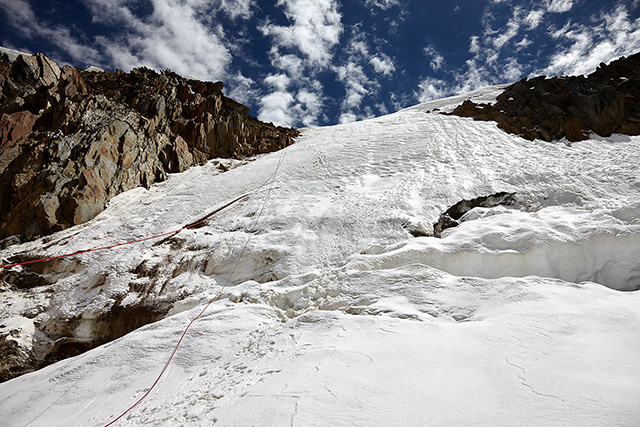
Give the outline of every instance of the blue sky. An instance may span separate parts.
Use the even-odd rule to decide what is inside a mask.
[[[168,68],[183,75],[225,82],[225,94],[249,106],[253,114],[266,121],[298,127],[335,124],[381,115],[427,100],[464,92],[486,85],[511,82],[531,75],[589,74],[601,63],[640,51],[640,0],[462,0],[440,1],[394,0],[280,0],[269,2],[253,0],[0,0],[0,45],[30,53],[43,52],[57,62],[82,67],[93,65],[107,70],[132,68],[143,65],[159,70]]]

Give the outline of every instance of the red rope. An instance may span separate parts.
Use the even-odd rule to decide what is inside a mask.
[[[270,180],[275,179],[275,175],[281,164],[281,159],[276,168],[276,172],[270,176],[267,180],[254,190],[246,195],[234,201],[230,207],[221,210],[213,215],[178,229],[149,237],[124,242],[101,247],[78,251],[71,253],[43,258],[27,261],[4,265],[0,265],[0,269],[7,268],[35,263],[74,256],[87,253],[112,249],[117,247],[129,245],[159,238],[173,234],[179,233],[181,231],[191,228],[215,218],[236,208],[240,202],[250,198],[263,188]]]
[[[114,419],[103,427],[111,426],[129,412],[147,397],[159,382],[169,367],[181,344],[192,324],[202,316],[210,306],[220,295],[230,282],[239,264],[241,259],[244,254],[254,233],[250,233],[236,260],[235,264],[230,274],[225,283],[198,314],[189,322],[160,373],[149,389],[133,404]],[[285,148],[280,157],[275,170],[269,179],[257,189],[264,187],[272,178],[274,182],[285,156],[287,148]],[[270,195],[271,189],[270,187],[267,195],[253,224],[251,229],[255,230],[264,208]],[[251,194],[255,194],[256,190]],[[191,226],[196,225],[191,223]]]
[[[236,204],[228,209],[220,211],[215,215],[176,230],[144,238],[101,247],[84,250],[66,254],[48,257],[39,259],[4,265],[0,266],[0,268],[8,268],[23,265],[41,262],[60,258],[64,258],[81,254],[105,250],[155,239],[180,232],[181,231],[189,228],[217,217],[239,206]],[[253,194],[250,194],[236,201],[239,202],[248,198]]]

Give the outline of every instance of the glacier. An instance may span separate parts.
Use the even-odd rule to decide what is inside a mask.
[[[304,129],[294,146],[220,169],[217,161],[170,176],[166,182],[120,194],[95,219],[54,235],[3,250],[0,256],[52,256],[139,239],[178,229],[243,196],[252,195],[198,227],[186,229],[162,241],[148,241],[61,259],[47,265],[42,274],[52,280],[47,292],[2,288],[2,325],[26,346],[37,341],[39,327],[52,331],[74,318],[77,338],[90,337],[102,324],[96,320],[119,300],[124,306],[148,299],[172,305],[167,316],[104,345],[0,384],[0,408],[5,426],[105,426],[121,415],[154,385],[187,325],[206,307],[185,336],[167,370],[146,398],[112,425],[320,426],[529,425],[580,426],[637,426],[640,422],[638,353],[640,349],[640,137],[595,137],[579,143],[530,141],[502,132],[492,123],[439,114],[470,98],[484,102],[495,98],[502,87],[490,87],[464,95],[422,104],[382,117],[330,127]],[[474,209],[460,226],[445,230],[442,238],[412,236],[410,229],[428,234],[441,212],[458,201],[505,191],[516,194],[516,205]]]

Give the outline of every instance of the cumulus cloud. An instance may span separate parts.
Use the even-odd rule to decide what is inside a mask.
[[[256,0],[220,0],[219,6],[219,10],[223,12],[234,20],[239,18],[246,19],[250,19],[256,6]]]
[[[519,51],[530,46],[533,42],[526,36],[525,35],[521,41],[516,43],[516,51]]]
[[[91,6],[95,16],[99,16],[99,11],[105,8],[110,10],[110,19],[118,19],[122,23],[123,31],[120,37],[109,39],[101,38],[97,40],[101,47],[112,54],[112,61],[115,66],[126,69],[136,66],[143,65],[157,69],[169,68],[181,74],[189,74],[201,79],[216,80],[224,78],[229,64],[232,58],[228,48],[224,44],[224,36],[219,28],[210,28],[201,18],[204,13],[213,12],[205,3],[199,0],[182,1],[174,0],[152,0],[153,11],[149,17],[139,17],[133,14],[122,1],[108,2],[101,0],[84,0]]]
[[[276,124],[288,126],[300,123],[306,126],[314,125],[322,115],[322,85],[315,77],[317,73],[333,69],[334,48],[339,42],[343,30],[338,2],[334,0],[278,0],[277,5],[283,8],[285,15],[289,21],[289,25],[277,25],[271,22],[265,23],[260,29],[264,35],[271,38],[273,43],[269,53],[271,65],[280,71],[281,75],[288,78],[286,87],[273,85],[269,76],[265,82],[272,86],[272,90],[261,104],[259,118],[268,118]]]
[[[396,69],[394,64],[390,57],[385,54],[381,54],[380,56],[375,56],[370,59],[370,62],[374,68],[375,71],[386,76],[390,76],[394,73]]]
[[[366,98],[372,99],[378,92],[380,88],[380,83],[377,76],[370,77],[368,73],[373,67],[373,72],[388,78],[395,72],[395,65],[389,56],[380,51],[373,55],[369,53],[370,49],[361,29],[361,24],[356,24],[351,29],[346,51],[347,57],[344,63],[333,67],[337,80],[343,84],[345,89],[345,96],[341,104],[341,111],[340,122],[355,121],[373,115],[372,109],[361,106]]]
[[[297,104],[296,111],[299,118],[304,126],[313,126],[317,124],[317,118],[321,115],[323,104],[322,95],[318,92],[310,91],[306,89],[301,89],[296,96]]]
[[[263,97],[260,102],[261,106],[258,119],[267,122],[271,122],[278,125],[285,126],[293,126],[296,120],[291,111],[291,105],[294,101],[293,95],[285,91],[275,91]]]
[[[289,77],[283,74],[278,74],[276,75],[270,75],[265,78],[264,81],[266,84],[278,90],[282,91],[286,90],[287,86],[289,85],[290,81]]]
[[[593,72],[601,62],[608,62],[621,56],[635,53],[640,50],[640,18],[634,20],[629,18],[628,10],[624,5],[620,5],[611,12],[592,18],[593,24],[568,24],[564,27],[551,33],[551,35],[559,46],[558,50],[552,55],[548,66],[538,72],[550,75],[569,74],[587,74]]]
[[[476,54],[480,52],[479,36],[471,36],[470,38],[469,51],[471,53],[476,53]]]
[[[77,63],[103,66],[107,68],[116,67],[127,70],[142,65],[157,69],[169,68],[181,74],[209,80],[218,80],[226,76],[228,66],[232,58],[221,27],[210,26],[211,16],[219,12],[228,14],[231,18],[250,17],[255,0],[219,0],[212,2],[201,0],[151,0],[151,14],[143,17],[135,14],[131,9],[136,3],[123,0],[83,0],[83,4],[88,8],[94,22],[112,26],[118,29],[117,33],[109,38],[102,36],[89,39],[82,34],[74,35],[75,28],[48,24],[45,19],[36,18],[28,0],[0,0],[0,6],[11,18],[10,22],[28,38],[46,38]]]
[[[365,6],[366,6],[371,9],[376,8],[384,10],[387,10],[395,6],[399,6],[400,4],[400,0],[365,0],[364,2]]]
[[[340,116],[338,122],[341,124],[349,123],[357,121],[359,118],[356,114],[350,111],[346,111],[348,112],[343,112]]]
[[[254,11],[257,7],[257,0],[183,0],[181,1],[173,1],[174,6],[183,6],[197,11],[200,15],[200,21],[204,22],[209,18],[221,12],[233,20],[238,19],[248,19],[252,17]],[[136,2],[129,0],[81,0],[83,4],[92,11],[92,18],[94,22],[111,23],[120,22],[123,20],[127,22],[135,21],[134,15],[131,8],[136,6]],[[165,3],[165,0],[150,0],[151,5],[154,9],[160,4]]]
[[[529,30],[536,29],[539,25],[543,18],[545,13],[543,10],[531,10],[526,16],[523,21],[527,26]]]
[[[502,75],[505,81],[515,81],[521,78],[523,74],[523,66],[514,58],[510,58],[504,66],[502,70]]]
[[[520,18],[520,10],[516,7],[513,12],[512,18],[507,22],[505,31],[496,35],[493,39],[487,38],[492,44],[495,49],[501,49],[512,39],[519,33],[522,21]]]
[[[370,93],[369,89],[367,87],[373,83],[366,75],[362,67],[356,63],[350,62],[345,65],[341,66],[336,69],[339,80],[345,84],[346,95],[342,104],[343,108],[349,110],[360,106],[361,103],[364,96]]]
[[[534,7],[530,9],[515,7],[506,23],[498,21],[497,14],[489,7],[483,16],[484,28],[482,34],[475,35],[470,38],[469,51],[471,57],[461,72],[446,72],[449,84],[445,86],[442,80],[427,77],[422,79],[415,94],[416,98],[421,101],[443,96],[466,92],[483,86],[514,81],[528,75],[589,74],[602,62],[608,62],[623,55],[627,55],[640,51],[640,19],[631,19],[627,4],[620,2],[613,10],[608,10],[580,23],[570,21],[562,28],[551,27],[546,33],[533,32],[542,26],[547,13]],[[546,64],[534,70],[534,66],[521,64],[513,53],[526,49],[540,40],[548,37],[552,39],[556,49]],[[547,0],[548,13],[562,13],[571,9],[575,2],[571,0]]]
[[[494,74],[483,65],[479,63],[476,59],[466,61],[466,68],[463,72],[454,74],[455,83],[449,93],[452,94],[465,93],[476,89],[482,87],[505,82],[503,77],[499,74]]]
[[[36,20],[35,16],[31,7],[27,0],[0,0],[0,8],[2,8],[8,18],[8,24],[12,24],[13,28],[28,37],[33,36],[33,33],[37,31],[37,26],[33,24]]]
[[[441,70],[444,61],[431,45],[424,49],[425,54],[432,57],[431,67],[433,71],[440,71],[445,76],[445,80],[428,76],[421,79],[414,94],[415,98],[422,102],[451,95],[468,92],[484,86],[512,81],[520,79],[525,71],[523,66],[518,62],[512,53],[523,49],[532,43],[523,33],[538,26],[545,15],[534,10],[526,10],[520,7],[514,7],[506,23],[497,21],[497,16],[491,7],[486,9],[482,19],[483,25],[483,33],[470,36],[468,50],[470,57],[460,70]],[[493,4],[505,3],[507,0],[494,0]]]
[[[573,6],[574,0],[551,0],[548,4],[547,9],[549,12],[556,13],[563,13],[569,11]]]
[[[268,23],[261,28],[264,34],[272,37],[277,45],[283,48],[290,48],[299,50],[311,64],[323,68],[328,66],[332,57],[332,49],[339,41],[342,30],[341,15],[338,10],[338,3],[334,0],[279,0],[277,4],[284,7],[287,18],[291,21],[291,25],[284,26]]]
[[[414,94],[414,98],[421,102],[425,102],[457,94],[469,92],[478,88],[488,86],[497,83],[488,67],[484,64],[478,63],[476,59],[471,59],[466,61],[465,66],[461,71],[449,72],[447,80],[435,78],[428,76],[421,79]],[[517,61],[514,60],[502,67],[501,73],[507,73],[510,77],[514,77],[519,70]]]
[[[28,0],[0,0],[0,9],[4,10],[5,14],[9,18],[7,23],[24,36],[28,38],[36,38],[47,39],[63,52],[66,52],[73,60],[86,63],[91,62],[99,63],[100,55],[96,49],[79,42],[69,29],[58,25],[52,25],[37,19]]]
[[[422,103],[441,98],[446,95],[450,93],[450,89],[447,88],[447,83],[442,80],[430,77],[427,77],[420,82],[418,86],[418,92],[415,94],[418,101]]]
[[[444,57],[437,51],[433,45],[429,45],[423,49],[425,55],[430,58],[430,65],[432,70],[436,71],[441,68],[445,61]]]
[[[225,81],[225,86],[229,86],[232,88],[227,91],[227,96],[243,104],[247,104],[256,99],[259,95],[259,93],[256,82],[252,79],[244,76],[238,72],[235,74],[229,75]]]

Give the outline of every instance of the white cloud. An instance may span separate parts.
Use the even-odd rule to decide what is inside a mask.
[[[32,9],[28,1],[26,0],[0,0],[0,8],[4,10],[9,19],[8,24],[12,24],[14,28],[27,37],[33,36],[34,31],[37,31],[36,19]]]
[[[480,52],[479,36],[472,36],[470,39],[469,52],[472,53],[476,53],[476,54]]]
[[[516,43],[516,51],[520,51],[520,50],[525,48],[529,46],[533,43],[531,40],[529,40],[527,36],[524,36],[524,37],[521,41]]]
[[[338,44],[343,30],[338,2],[334,0],[279,0],[276,5],[282,7],[291,25],[284,26],[267,22],[260,29],[264,35],[272,38],[273,44],[270,50],[271,65],[280,71],[279,77],[269,76],[265,80],[274,90],[263,99],[258,117],[285,126],[290,126],[300,122],[307,126],[315,125],[322,112],[322,85],[314,77],[318,72],[332,69],[333,49]]]
[[[547,10],[552,13],[563,13],[569,11],[573,6],[574,0],[551,0],[550,3],[548,2]]]
[[[441,68],[445,61],[444,57],[437,51],[433,45],[429,45],[423,49],[424,54],[431,59],[430,64],[431,68],[435,71],[439,70]]]
[[[359,54],[363,56],[368,56],[369,54],[368,48],[366,40],[362,39],[363,40],[359,40],[355,39],[357,40],[351,40],[350,46],[349,50],[354,54]]]
[[[418,92],[416,93],[416,97],[420,103],[427,102],[432,100],[441,98],[449,93],[450,90],[446,87],[446,83],[442,80],[429,77],[426,77],[418,86]]]
[[[389,111],[385,104],[383,103],[379,103],[374,106],[378,109],[378,110],[380,114],[384,115],[389,113]]]
[[[511,58],[503,68],[502,73],[502,77],[504,81],[513,82],[519,80],[523,77],[523,69],[522,65],[518,63],[518,62],[515,58]]]
[[[516,8],[511,19],[507,23],[506,27],[506,31],[496,36],[492,41],[493,47],[496,49],[501,49],[513,38],[517,35],[520,29],[521,23],[519,16],[520,10]]]
[[[39,38],[46,39],[65,52],[75,61],[86,63],[92,62],[97,64],[100,59],[100,55],[96,49],[79,42],[68,29],[58,25],[51,25],[36,18],[30,3],[26,0],[0,0],[0,9],[3,9],[9,18],[9,24],[27,38]]]
[[[556,39],[556,43],[560,46],[552,56],[547,67],[536,72],[551,75],[570,74],[588,74],[594,71],[600,63],[605,62],[640,51],[640,18],[633,20],[629,19],[628,11],[624,5],[619,5],[615,10],[592,19],[593,24],[567,24],[562,29],[551,32],[551,36]]]
[[[294,101],[293,96],[287,92],[283,91],[277,91],[263,97],[260,102],[261,106],[258,119],[267,122],[271,122],[277,125],[284,126],[292,126],[295,124],[296,120],[291,110],[291,105]]]
[[[434,99],[438,99],[456,94],[466,93],[479,88],[498,83],[495,78],[491,78],[491,71],[484,65],[480,65],[473,59],[466,61],[466,69],[461,72],[451,74],[450,81],[429,77],[423,78],[418,85],[417,90],[414,94],[414,98],[421,102],[426,102]],[[500,83],[504,82],[504,78],[503,73],[508,73],[512,76],[516,74],[519,70],[517,61],[513,61],[505,65],[501,71],[500,78]]]
[[[456,84],[451,93],[465,93],[476,89],[482,87],[498,83],[504,83],[502,77],[498,74],[499,81],[490,77],[491,74],[486,67],[478,64],[476,60],[467,60],[466,65],[467,69],[463,72],[456,75],[455,78]]]
[[[272,24],[264,25],[261,29],[264,34],[272,37],[277,45],[284,48],[297,49],[302,53],[310,64],[325,69],[330,63],[332,56],[332,49],[339,41],[342,30],[341,15],[338,10],[338,3],[334,0],[279,0],[277,5],[285,7],[285,14],[292,24],[288,26],[283,26]]]
[[[373,82],[367,77],[362,67],[352,62],[350,62],[343,66],[337,67],[336,71],[337,71],[338,80],[344,83],[346,92],[345,98],[343,102],[343,109],[350,109],[359,107],[364,96],[370,93],[368,88]]]
[[[295,80],[302,79],[305,72],[305,64],[303,59],[298,56],[291,54],[281,54],[276,45],[271,50],[270,54],[271,60],[271,64],[276,68],[285,72]]]
[[[182,6],[196,11],[199,16],[199,22],[205,22],[209,18],[219,13],[223,13],[232,19],[248,19],[252,17],[254,11],[257,7],[257,0],[182,0],[178,2],[173,2],[175,6]],[[94,22],[100,22],[109,24],[113,24],[124,20],[129,22],[137,20],[131,12],[130,8],[139,2],[128,0],[80,0],[92,11],[92,18]],[[154,9],[158,3],[163,3],[156,0],[149,0]]]
[[[297,94],[296,99],[298,102],[298,115],[301,121],[304,126],[313,126],[317,124],[317,119],[321,114],[323,103],[321,93],[313,92],[303,89]]]
[[[338,122],[341,124],[349,123],[357,121],[359,118],[357,115],[350,111],[346,112],[343,112],[340,116]]]
[[[375,56],[370,59],[370,62],[373,66],[375,71],[386,76],[390,76],[394,73],[396,69],[394,64],[390,57],[384,54],[379,56]]]
[[[44,20],[36,18],[27,0],[0,0],[0,6],[12,16],[12,23],[28,37],[46,38],[78,63],[121,68],[127,71],[133,67],[144,65],[156,69],[169,68],[181,74],[208,80],[219,80],[225,78],[231,57],[221,28],[210,26],[211,14],[221,11],[235,18],[250,15],[254,0],[241,0],[235,3],[225,0],[210,2],[203,0],[151,0],[152,13],[146,17],[137,17],[130,8],[133,2],[122,0],[82,0],[92,15],[93,21],[117,27],[120,33],[110,38],[100,37],[82,42],[70,32],[75,28],[49,24]]]
[[[253,11],[257,6],[256,1],[252,0],[220,0],[219,9],[233,19],[237,19],[240,18],[245,19],[249,19],[253,15]]]
[[[365,6],[366,6],[371,9],[376,8],[382,9],[383,10],[387,10],[395,6],[399,6],[401,1],[397,0],[365,0],[364,2]]]
[[[531,30],[537,28],[542,20],[545,14],[544,10],[532,10],[526,16],[523,21],[527,26],[528,29]]]
[[[253,79],[246,77],[239,73],[234,74],[236,75],[229,75],[225,81],[225,86],[230,86],[232,89],[227,91],[227,96],[243,104],[247,104],[255,100],[258,96],[258,92],[256,83]]]
[[[138,65],[144,65],[157,69],[169,68],[181,74],[189,74],[201,79],[219,80],[224,78],[231,59],[229,51],[224,45],[221,31],[212,30],[199,19],[202,11],[200,2],[181,2],[177,0],[153,0],[153,13],[148,18],[144,19],[133,16],[128,9],[120,7],[121,18],[127,23],[129,31],[117,45],[122,46],[123,42],[131,51],[131,55],[137,58]],[[119,57],[113,57],[113,61],[116,66],[125,65]],[[114,41],[103,40],[104,45],[108,48]]]
[[[264,80],[265,83],[273,88],[281,91],[285,91],[290,82],[290,78],[283,74],[278,74],[276,75],[271,75],[267,76]]]
[[[340,121],[351,121],[365,118],[371,115],[372,111],[362,107],[365,98],[374,96],[379,92],[380,84],[375,77],[371,78],[367,75],[368,68],[367,63],[371,64],[374,72],[389,77],[395,70],[395,66],[391,58],[386,54],[379,52],[373,56],[369,54],[369,48],[360,24],[356,24],[351,29],[346,51],[348,56],[345,62],[332,68],[336,75],[337,80],[343,84],[345,89],[345,96],[341,104],[341,116]]]

